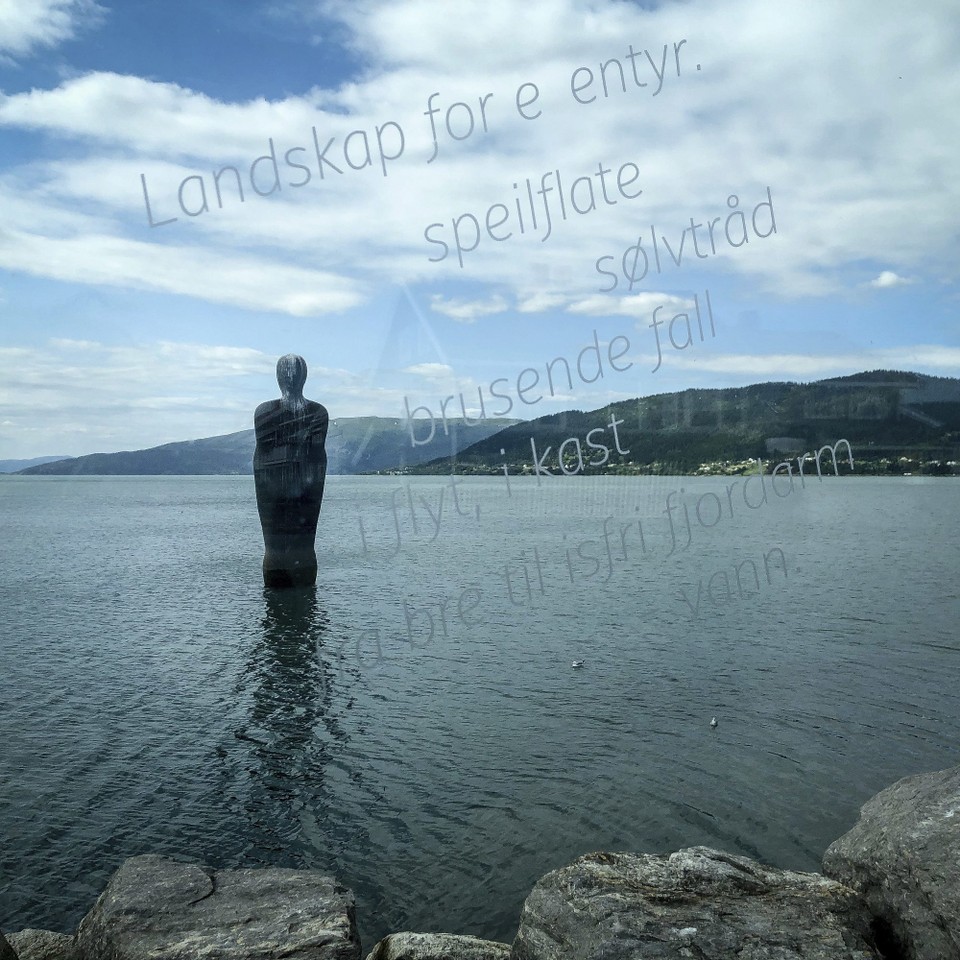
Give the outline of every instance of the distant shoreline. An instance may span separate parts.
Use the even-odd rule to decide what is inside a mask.
[[[717,461],[699,464],[695,467],[679,468],[674,464],[651,463],[637,464],[629,462],[608,464],[600,468],[587,467],[575,476],[742,476],[756,471],[756,458],[752,461]],[[879,476],[894,477],[915,476],[960,477],[960,461],[941,461],[891,460],[887,458],[868,459],[856,458],[853,470],[846,468],[839,476]],[[504,465],[509,471],[511,479],[535,475],[531,466],[521,462],[494,465],[465,463],[459,465],[458,476],[502,476]],[[448,470],[429,464],[393,471],[379,471],[368,475],[417,476],[422,475],[448,476]],[[784,461],[781,459],[762,459],[763,474],[770,475],[777,464]],[[571,479],[570,474],[562,479]]]
[[[588,470],[574,476],[592,478],[603,477],[727,477],[748,475],[746,469],[733,469],[711,464],[702,466],[716,469],[679,470],[675,469],[658,469],[656,465],[633,465],[612,470]],[[225,473],[83,474],[36,474],[0,473],[0,479],[35,480],[120,479],[128,478],[149,479],[252,477],[252,474]],[[852,477],[856,478],[871,477],[897,479],[914,477],[952,479],[960,478],[960,465],[949,468],[945,473],[921,470],[897,472],[889,471],[875,462],[858,463],[856,469],[841,474],[839,478]],[[375,471],[351,474],[328,474],[328,480],[333,477],[416,477],[451,476],[445,471],[419,468]],[[502,469],[469,465],[466,471],[454,474],[465,479],[491,477],[503,477]],[[523,465],[508,464],[511,480],[535,479],[532,470],[523,471]],[[558,476],[557,479],[572,480],[573,476]],[[764,476],[772,474],[765,464]],[[832,474],[823,473],[824,478],[834,478]]]

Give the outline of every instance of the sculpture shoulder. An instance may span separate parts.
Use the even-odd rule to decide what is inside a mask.
[[[325,422],[329,421],[329,415],[327,409],[321,404],[317,402],[308,400],[306,403],[307,412],[312,416]]]
[[[274,412],[279,409],[280,401],[276,399],[272,400],[266,401],[257,406],[254,413],[254,419],[255,421]]]
[[[273,429],[285,422],[293,422],[294,414],[288,409],[284,407],[281,400],[272,400],[259,404],[254,413],[254,424],[258,429],[267,430]],[[304,420],[315,428],[326,429],[329,421],[328,412],[324,406],[316,402],[307,400],[295,418]]]

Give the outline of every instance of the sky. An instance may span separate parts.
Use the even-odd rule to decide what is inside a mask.
[[[305,392],[337,417],[436,415],[448,395],[469,414],[529,417],[675,390],[830,377],[881,368],[960,377],[957,267],[960,203],[960,8],[951,0],[770,3],[760,0],[641,3],[617,0],[0,0],[0,459],[109,452],[248,429],[257,403],[276,396],[275,360],[290,351],[304,356],[310,369]]]

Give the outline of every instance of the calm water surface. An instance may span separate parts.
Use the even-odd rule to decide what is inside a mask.
[[[864,799],[899,777],[960,762],[960,545],[960,483],[952,480],[843,478],[778,491],[717,478],[562,478],[549,483],[501,478],[463,480],[330,477],[317,539],[321,571],[317,591],[265,594],[260,578],[261,540],[250,478],[0,478],[0,838],[0,928],[73,928],[124,857],[149,851],[199,858],[219,867],[273,864],[331,870],[356,892],[364,947],[392,929],[445,930],[511,940],[523,898],[539,875],[593,849],[668,852],[702,843],[792,868],[816,869],[827,843],[850,827]]]

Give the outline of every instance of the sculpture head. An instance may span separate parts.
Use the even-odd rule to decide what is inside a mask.
[[[307,374],[307,366],[305,361],[301,356],[293,354],[286,354],[279,359],[277,365],[277,379],[283,396],[301,397]]]

